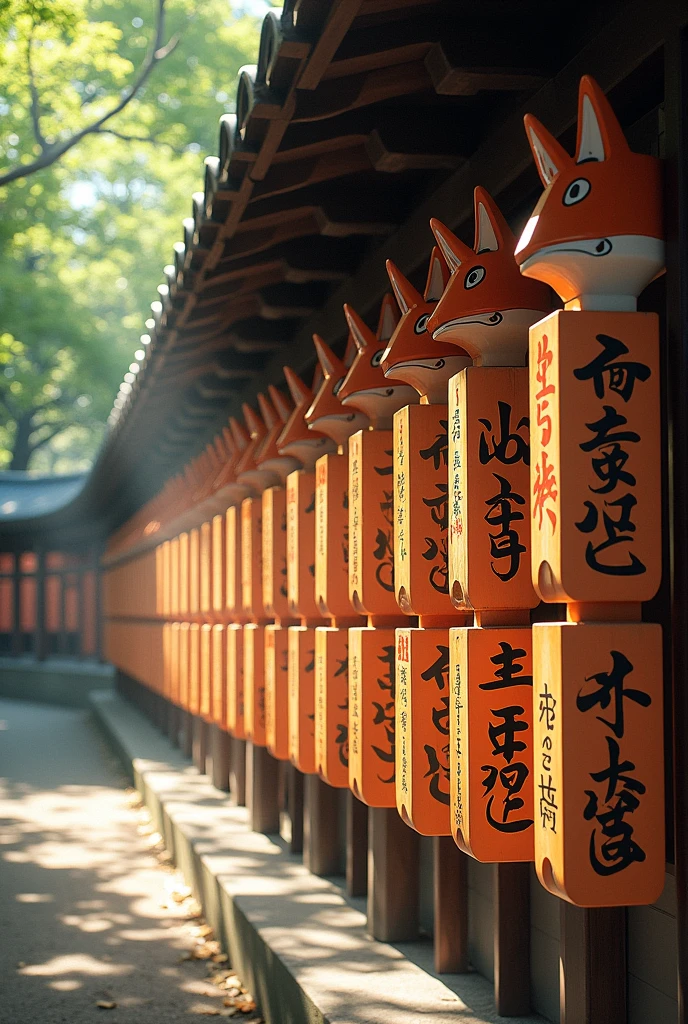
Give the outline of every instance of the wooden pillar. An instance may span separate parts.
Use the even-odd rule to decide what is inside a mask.
[[[434,954],[434,964],[436,973],[461,973],[468,971],[468,896],[467,857],[456,845],[451,836],[436,836],[433,841]]]
[[[84,633],[83,626],[84,600],[84,588],[85,572],[83,566],[79,566],[75,573],[76,581],[76,598],[77,610],[76,619],[77,647],[76,654],[80,659],[83,655],[83,637]]]
[[[497,1013],[502,1016],[526,1016],[530,1011],[530,863],[507,863],[494,864],[494,973],[495,1001]]]
[[[411,941],[417,939],[419,924],[419,834],[404,824],[395,808],[369,808],[369,837],[368,904],[367,910],[368,930],[374,938],[388,942]]]
[[[358,897],[366,895],[368,883],[368,807],[357,799],[351,791],[347,790],[345,794],[346,804],[346,883],[347,893],[351,896]]]
[[[185,757],[191,758],[193,753],[193,717],[187,710],[182,710],[181,715],[182,719],[181,724],[181,749]]]
[[[60,582],[59,603],[59,619],[58,642],[58,653],[63,656],[68,653],[68,648],[66,626],[66,605],[67,573],[66,568],[62,566],[58,574],[58,578]]]
[[[242,739],[232,736],[230,747],[230,771],[229,776],[230,792],[233,796],[237,806],[246,806],[246,741]]]
[[[303,856],[305,866],[314,874],[320,876],[331,876],[340,874],[339,830],[339,791],[328,785],[318,776],[309,774],[304,777]]]
[[[46,597],[45,588],[46,584],[45,559],[45,553],[44,549],[38,549],[37,554],[36,581],[36,614],[34,652],[35,656],[38,660],[45,660],[47,651],[46,646]]]
[[[561,1024],[627,1024],[626,991],[626,908],[605,908],[583,909],[562,900],[560,908],[560,957],[561,963],[560,1018]]]
[[[201,774],[205,774],[206,770],[206,761],[208,750],[208,732],[206,722],[198,715],[192,715],[192,759],[194,764]]]
[[[291,836],[290,849],[292,853],[299,853],[303,852],[304,834],[304,776],[295,766],[287,764],[287,801],[288,811],[291,822]]]
[[[19,657],[23,652],[23,639],[21,621],[21,578],[20,561],[21,555],[17,552],[14,557],[12,580],[13,631],[12,642],[12,654]]]
[[[218,789],[225,792],[229,792],[230,752],[230,735],[215,724],[210,726],[211,742],[212,780],[214,786]]]
[[[278,761],[270,755],[265,747],[260,747],[247,740],[246,745],[246,801],[249,811],[250,824],[253,831],[268,834],[277,834],[279,830],[278,773]]]
[[[666,375],[669,442],[666,449],[674,454],[669,466],[669,537],[671,548],[671,649],[668,660],[673,676],[673,747],[674,853],[677,897],[678,1024],[688,1023],[688,687],[688,649],[684,640],[688,634],[688,475],[686,471],[686,457],[688,453],[688,409],[686,405],[688,390],[688,29],[677,30],[665,43],[665,143],[666,173],[665,205],[667,250],[666,297]]]
[[[170,703],[169,705],[167,722],[168,726],[167,734],[170,741],[175,747],[179,747],[180,743],[180,710],[177,705]]]
[[[94,557],[93,565],[94,593],[94,629],[95,635],[94,639],[95,653],[96,660],[101,663],[104,659],[103,654],[102,603],[102,577],[100,566],[99,554],[96,550]]]

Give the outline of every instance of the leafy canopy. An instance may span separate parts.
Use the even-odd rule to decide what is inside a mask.
[[[236,74],[240,65],[256,60],[262,3],[253,0],[250,12],[221,0],[0,0],[0,182],[19,171],[0,191],[0,466],[65,471],[83,467],[95,454],[116,389],[140,345],[139,338],[164,265],[171,261],[173,243],[181,237],[181,219],[190,213],[190,193],[202,186],[202,156],[216,152],[219,115],[234,108]],[[94,123],[100,125],[69,148],[68,143]],[[128,96],[128,101],[114,117],[102,120]]]

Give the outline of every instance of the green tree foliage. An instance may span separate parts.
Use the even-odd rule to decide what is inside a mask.
[[[216,152],[219,115],[233,109],[237,68],[256,59],[261,3],[253,1],[250,13],[232,9],[227,0],[0,0],[0,343],[0,466],[64,471],[83,466],[95,454],[116,389],[135,356],[163,265],[171,261],[173,243],[181,238],[181,219],[190,213],[191,192],[202,187],[202,156]]]

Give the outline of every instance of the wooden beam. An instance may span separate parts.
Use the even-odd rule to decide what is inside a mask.
[[[502,1016],[526,1016],[530,1011],[530,863],[502,863],[494,865],[494,973],[495,1003],[498,1014]]]
[[[459,850],[451,836],[433,837],[434,964],[436,973],[461,973],[468,971],[468,876],[466,855]]]
[[[413,941],[418,938],[419,919],[419,834],[405,824],[395,808],[369,808],[368,912],[368,931],[374,938],[387,942]]]
[[[257,746],[250,742],[246,742],[246,803],[249,810],[250,827],[253,831],[268,834],[279,834],[278,772],[278,763],[269,753],[266,748]]]
[[[340,874],[339,809],[339,797],[340,791],[329,786],[318,775],[305,775],[304,780],[304,814],[303,857],[305,866],[315,875],[327,877]]]
[[[626,908],[605,908],[583,909],[561,900],[560,909],[560,959],[561,965],[560,1024],[627,1024],[627,1010]]]
[[[346,804],[346,881],[347,891],[350,896],[359,897],[366,895],[368,884],[368,807],[357,799],[351,791],[347,790],[345,794]]]

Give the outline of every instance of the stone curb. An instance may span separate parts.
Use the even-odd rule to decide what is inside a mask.
[[[204,910],[205,916],[229,952],[230,961],[259,1004],[267,1024],[409,1024],[430,1019],[435,1024],[497,1024],[491,984],[476,974],[434,976],[430,942],[394,946],[371,939],[365,932],[365,900],[349,898],[335,882],[312,875],[277,836],[270,837],[250,831],[247,810],[235,806],[185,759],[135,708],[113,692],[91,693],[90,704],[98,723],[129,771],[174,859]],[[531,1024],[541,1017],[510,1018],[514,1024]]]

